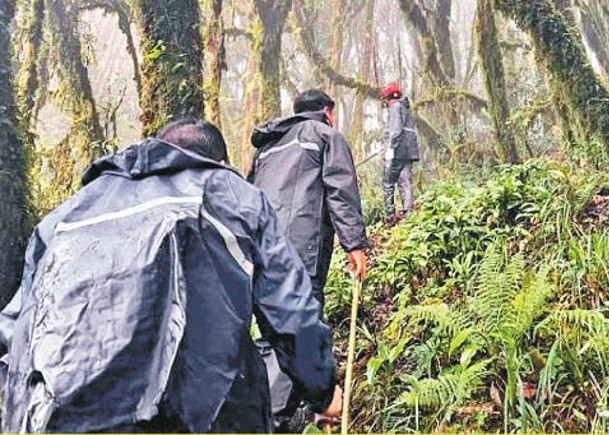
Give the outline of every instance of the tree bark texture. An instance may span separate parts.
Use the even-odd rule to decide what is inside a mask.
[[[433,34],[430,26],[419,4],[414,0],[399,0],[399,5],[404,13],[406,18],[409,23],[417,32],[421,39],[424,55],[424,59],[425,69],[429,74],[432,80],[439,86],[451,86],[451,81],[444,69],[440,60],[440,56],[437,42]]]
[[[444,70],[448,78],[454,81],[456,75],[455,64],[450,28],[452,9],[452,0],[436,0],[435,23],[435,33],[438,46],[440,59]]]
[[[566,100],[576,113],[581,123],[582,137],[589,140],[597,137],[609,149],[609,93],[595,74],[585,54],[584,49],[580,41],[570,28],[563,17],[548,0],[537,0],[533,2],[514,0],[495,0],[496,7],[505,14],[514,18],[520,27],[531,36],[539,57],[543,60],[549,72],[561,85]]]
[[[39,89],[39,70],[40,59],[39,55],[42,42],[45,13],[45,0],[31,0],[31,8],[22,43],[23,59],[16,79],[17,87],[17,103],[21,114],[23,118],[23,126],[28,132],[35,121],[34,116],[36,112],[36,95]]]
[[[504,72],[500,47],[493,9],[490,0],[478,0],[476,26],[477,46],[484,76],[485,86],[489,97],[491,117],[494,125],[497,139],[500,144],[506,160],[514,164],[519,161],[514,134],[511,125],[509,103],[507,98]]]
[[[51,44],[53,48],[53,59],[57,67],[56,71],[62,84],[62,103],[75,117],[76,123],[83,127],[90,142],[102,142],[104,138],[88,72],[82,53],[82,47],[78,30],[78,13],[72,4],[68,4],[63,0],[48,0],[46,5],[49,14],[53,40]]]
[[[26,166],[23,147],[18,132],[16,110],[13,91],[13,81],[11,75],[11,34],[10,27],[14,12],[15,2],[11,0],[1,0],[0,5],[0,126],[0,191],[2,195],[0,202],[0,307],[4,307],[17,289],[21,278],[23,263],[23,250],[28,229],[27,208],[27,189]]]
[[[201,55],[202,47],[199,6],[197,0],[134,0],[132,4],[140,30],[143,57],[142,68],[142,91],[140,99],[142,114],[141,118],[144,136],[150,136],[155,134],[166,124],[182,117],[189,116],[202,117],[204,109],[203,78]]]
[[[374,36],[373,30],[374,18],[374,0],[370,0],[366,3],[365,14],[363,46],[362,50],[360,79],[365,82],[369,82],[371,65]],[[365,153],[363,141],[364,141],[364,125],[365,115],[364,110],[366,95],[358,91],[355,97],[354,111],[350,137],[350,142],[354,157],[357,162],[360,158]]]
[[[224,45],[225,36],[222,15],[222,0],[202,0],[202,10],[206,21],[203,29],[204,63],[204,70],[205,118],[220,128],[221,128],[220,110],[220,94],[222,74],[222,70],[226,70],[226,61]]]
[[[255,0],[255,7],[262,25],[262,40],[258,48],[259,52],[258,70],[260,83],[261,95],[257,122],[265,121],[273,117],[279,116],[281,112],[280,86],[281,82],[280,62],[283,30],[287,15],[292,6],[292,0]]]

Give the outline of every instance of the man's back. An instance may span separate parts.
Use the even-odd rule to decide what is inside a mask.
[[[252,136],[252,142],[257,149],[253,169],[253,181],[268,197],[276,211],[283,230],[294,245],[305,265],[310,276],[326,275],[335,230],[338,234],[340,243],[348,251],[366,246],[365,228],[361,214],[360,200],[351,152],[343,136],[324,122],[326,115],[322,112],[305,112],[277,120],[255,130]]]
[[[89,184],[42,222],[30,243],[28,265],[21,297],[14,300],[16,311],[4,310],[1,323],[3,335],[11,342],[4,426],[6,430],[85,432],[152,418],[160,405],[180,417],[190,431],[207,432],[238,379],[248,379],[249,389],[258,388],[256,400],[242,416],[243,427],[255,432],[269,429],[268,391],[263,364],[248,334],[255,304],[268,325],[274,325],[273,308],[260,301],[265,295],[253,288],[254,261],[264,261],[264,255],[254,241],[261,238],[258,232],[268,217],[261,194],[230,170],[209,160],[189,157],[188,153],[158,141],[151,141],[99,162],[89,172]],[[331,387],[332,367],[325,367],[325,381]]]

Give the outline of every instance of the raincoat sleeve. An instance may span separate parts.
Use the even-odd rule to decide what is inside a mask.
[[[361,207],[361,202],[354,163],[348,143],[342,134],[336,133],[331,135],[324,149],[322,176],[325,192],[326,203],[332,223],[341,245],[346,252],[368,247],[364,220]]]
[[[8,305],[4,308],[0,314],[0,342],[6,349],[10,349],[13,333],[15,323],[21,311],[23,299],[30,291],[32,283],[36,270],[36,266],[38,261],[42,255],[45,246],[38,234],[38,230],[35,230],[29,241],[25,257],[25,261],[24,272],[21,285],[17,292]]]
[[[389,110],[389,117],[388,121],[387,134],[389,145],[392,148],[396,148],[400,145],[400,140],[404,126],[404,121],[402,118],[401,108],[400,104],[393,104]]]
[[[296,252],[279,230],[276,217],[266,198],[261,193],[262,207],[260,215],[255,257],[256,271],[254,279],[254,311],[264,338],[272,344],[276,352],[281,369],[288,374],[310,403],[315,412],[322,412],[330,405],[337,380],[335,364],[332,353],[331,329],[320,320],[321,306],[313,296],[310,281],[305,269]]]

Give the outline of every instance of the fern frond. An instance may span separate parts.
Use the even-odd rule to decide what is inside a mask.
[[[550,266],[544,265],[535,276],[533,280],[528,283],[512,302],[511,308],[504,318],[502,328],[508,330],[515,340],[519,341],[532,327],[534,320],[540,315],[544,308],[546,303],[552,296],[555,290],[555,286],[549,282],[548,278]]]
[[[454,337],[459,331],[470,328],[473,325],[472,320],[463,315],[464,314],[446,304],[442,304],[424,305],[418,305],[405,308],[403,314],[403,319],[408,321],[407,325],[410,326],[418,324],[422,324],[426,327],[433,327],[434,332],[445,336]]]
[[[418,381],[413,381],[409,390],[403,393],[398,399],[398,403],[411,407],[415,406],[437,408],[442,407],[458,406],[470,398],[472,394],[483,382],[488,373],[487,367],[493,359],[486,359],[470,366],[458,373],[453,373],[445,375],[440,375],[437,379],[429,378]]]
[[[550,336],[556,336],[561,334],[563,327],[571,328],[576,328],[589,337],[609,337],[609,320],[601,312],[593,310],[576,309],[570,310],[556,311],[552,313],[545,319],[536,326],[535,333],[543,333]]]
[[[503,268],[504,258],[501,251],[494,247],[488,251],[480,265],[475,296],[470,301],[470,309],[482,320],[485,330],[489,332],[499,330],[506,312],[510,309],[509,305],[515,298],[520,288],[524,274],[524,260],[521,253],[516,256]]]

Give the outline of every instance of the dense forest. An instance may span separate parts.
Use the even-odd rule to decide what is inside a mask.
[[[4,307],[20,284],[26,240],[35,223],[79,188],[82,171],[96,158],[154,134],[169,121],[188,115],[201,116],[220,127],[227,141],[232,164],[245,175],[252,161],[251,131],[256,125],[291,111],[293,98],[303,89],[322,88],[336,100],[337,128],[347,137],[356,163],[370,240],[371,268],[361,295],[350,430],[358,432],[607,432],[609,428],[609,315],[607,308],[609,281],[609,91],[609,2],[600,0],[0,0],[0,301]],[[416,199],[414,212],[392,226],[384,224],[380,157],[386,114],[380,91],[390,81],[398,81],[410,99],[421,148],[421,161],[415,165]],[[334,328],[336,353],[343,373],[352,282],[346,270],[344,254],[337,247],[327,287],[326,317]]]

